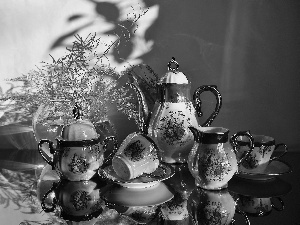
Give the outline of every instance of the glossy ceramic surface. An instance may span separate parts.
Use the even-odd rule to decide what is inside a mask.
[[[139,177],[128,181],[121,178],[116,174],[112,166],[105,167],[103,170],[99,170],[99,174],[100,176],[110,180],[124,187],[129,188],[148,188],[155,185],[164,180],[168,179],[174,175],[174,171],[173,168],[167,165],[161,164],[153,173],[149,174],[144,174]]]
[[[103,194],[103,198],[109,203],[124,206],[131,207],[148,206],[152,206],[159,205],[163,203],[172,199],[174,195],[164,183],[162,181],[156,185],[148,188],[127,188],[114,184],[107,187],[107,191]]]
[[[60,216],[65,219],[73,221],[82,221],[89,220],[100,215],[105,207],[105,203],[100,197],[101,189],[104,185],[101,185],[97,182],[91,180],[87,181],[71,181],[63,180],[53,184],[52,188],[45,194],[41,201],[43,210],[46,212],[53,212],[57,206],[60,208]],[[53,196],[51,205],[50,207],[46,200],[49,195]]]
[[[104,162],[104,152],[106,151],[107,145],[109,141],[113,141],[115,144],[115,150],[117,145],[115,137],[108,137],[100,144],[100,137],[96,139],[77,141],[66,141],[57,139],[57,147],[54,149],[53,144],[50,140],[41,140],[39,144],[38,149],[44,160],[56,170],[56,171],[62,179],[67,179],[73,181],[89,180],[96,174],[100,166],[102,166]],[[49,159],[44,153],[41,147],[44,143],[48,143],[50,148],[50,153],[53,154],[53,159]]]
[[[187,162],[188,155],[193,145],[193,135],[188,129],[189,126],[194,126],[198,127],[200,125],[197,118],[198,116],[202,116],[200,94],[206,91],[212,92],[216,97],[217,101],[215,109],[210,116],[202,126],[209,126],[218,114],[221,107],[221,95],[215,86],[211,85],[202,86],[196,89],[193,96],[195,102],[196,110],[191,100],[190,93],[191,85],[183,73],[178,71],[178,64],[173,57],[172,60],[168,65],[169,71],[161,79],[157,85],[158,89],[158,98],[154,106],[153,112],[149,113],[149,115],[144,116],[148,110],[143,94],[137,84],[131,84],[137,92],[139,99],[139,104],[143,106],[143,121],[141,126],[157,144],[160,151],[160,156],[162,161],[168,163],[183,163]],[[170,65],[175,63],[175,68]]]
[[[192,149],[189,155],[188,165],[191,173],[195,179],[196,185],[205,189],[212,190],[226,188],[229,181],[238,170],[238,165],[243,158],[238,162],[236,158],[236,150],[237,146],[236,139],[240,136],[248,136],[252,147],[253,145],[253,138],[249,132],[239,132],[231,136],[232,145],[229,141],[228,135],[229,131],[228,129],[220,127],[197,127],[199,128],[189,127],[193,133],[195,141]]]
[[[277,176],[284,175],[282,174],[290,173],[292,170],[292,168],[285,162],[277,160],[272,160],[274,161],[269,162],[265,169],[260,172],[249,172],[239,171],[239,173],[235,175],[246,179],[261,180],[272,179]]]
[[[122,143],[120,147],[117,152],[113,158],[112,163],[113,168],[118,177],[124,180],[131,180],[140,176],[143,174],[150,174],[155,171],[158,167],[160,162],[158,156],[158,150],[157,146],[153,141],[153,140],[146,135],[140,132],[134,132],[136,133],[129,134]]]
[[[216,191],[211,191],[200,188],[196,188],[189,197],[188,202],[188,209],[190,213],[195,224],[209,224],[228,225],[232,223],[232,220],[235,213],[235,208],[236,204],[233,198],[230,194],[227,189],[220,190]]]
[[[288,150],[288,146],[283,143],[275,144],[275,139],[272,137],[264,135],[257,135],[253,134],[254,142],[254,147],[251,153],[248,154],[248,155],[239,166],[239,171],[250,173],[264,173],[264,172],[270,161],[274,160],[278,160],[278,159],[286,154]],[[239,137],[238,142],[238,146],[239,150],[237,156],[239,158],[246,152],[249,150],[249,141],[244,137]],[[281,146],[283,149],[279,156],[272,156],[274,151],[279,150]]]

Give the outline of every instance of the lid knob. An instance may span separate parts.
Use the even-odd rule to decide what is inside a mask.
[[[176,61],[174,57],[173,56],[171,61],[169,61],[168,66],[168,70],[173,72],[176,73],[178,72],[179,65],[177,61]]]

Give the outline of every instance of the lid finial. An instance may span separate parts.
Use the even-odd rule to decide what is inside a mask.
[[[173,72],[176,73],[178,72],[179,65],[177,61],[176,62],[175,57],[172,57],[172,59],[168,64],[168,70]]]

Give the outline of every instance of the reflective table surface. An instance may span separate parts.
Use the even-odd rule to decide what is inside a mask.
[[[194,179],[189,172],[187,164],[170,165],[175,172],[173,176],[165,180],[153,184],[144,188],[125,188],[102,176],[96,175],[91,181],[81,182],[60,181],[57,175],[50,166],[46,164],[35,149],[15,149],[10,147],[6,139],[0,137],[2,143],[0,161],[0,224],[24,225],[49,224],[158,224],[258,224],[281,224],[300,225],[300,166],[298,149],[292,149],[281,159],[284,165],[280,164],[278,170],[284,170],[286,173],[254,180],[246,176],[241,177],[235,176],[229,181],[228,188],[220,191],[208,191],[195,187]],[[286,172],[286,166],[292,170]],[[26,133],[32,138],[31,133]]]

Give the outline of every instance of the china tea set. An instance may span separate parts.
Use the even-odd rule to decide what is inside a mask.
[[[44,139],[39,142],[38,149],[42,157],[59,174],[65,189],[70,184],[65,182],[72,182],[89,181],[97,174],[123,186],[127,188],[147,188],[158,184],[163,180],[169,179],[175,173],[170,165],[175,164],[187,164],[190,174],[194,177],[196,186],[203,189],[203,193],[212,190],[218,191],[226,189],[229,181],[234,175],[263,174],[269,164],[285,154],[287,150],[287,145],[281,143],[276,145],[274,138],[263,135],[255,135],[247,131],[241,131],[229,136],[229,129],[221,127],[210,127],[211,124],[218,114],[222,105],[222,97],[216,86],[212,85],[199,86],[194,93],[192,103],[190,95],[191,84],[183,73],[178,70],[179,65],[173,57],[168,66],[168,72],[162,77],[157,85],[157,92],[158,96],[154,106],[153,112],[149,112],[145,97],[135,77],[130,85],[137,93],[139,105],[139,131],[128,135],[119,147],[114,136],[108,137],[101,142],[100,138],[91,122],[82,118],[82,112],[79,105],[75,105],[73,112],[75,120],[73,123],[64,126],[55,148],[52,141]],[[207,91],[212,92],[216,98],[216,107],[204,124],[200,124],[198,117],[202,116],[200,95]],[[110,141],[114,142],[114,151],[105,159],[104,154]],[[61,199],[65,199],[70,193],[56,193],[54,204]],[[53,157],[48,157],[42,149],[43,144],[48,144]],[[277,157],[272,157],[272,153],[281,146],[285,147],[283,153]],[[44,204],[43,209],[52,212],[54,207],[47,208]],[[80,193],[87,192],[81,188]],[[231,219],[232,211],[229,216]]]

